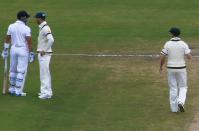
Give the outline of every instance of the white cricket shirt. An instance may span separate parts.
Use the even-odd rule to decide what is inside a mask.
[[[161,52],[162,54],[167,56],[168,57],[167,66],[168,67],[182,67],[186,66],[185,59],[185,55],[190,53],[191,51],[186,43],[179,38],[178,37],[174,37],[176,38],[173,38],[164,45],[164,47]]]
[[[48,37],[46,36],[51,35],[52,35],[50,27],[48,26],[46,21],[45,21],[39,25],[39,29],[38,44],[37,51],[43,51],[51,53],[52,51],[51,45],[49,48]]]
[[[19,20],[18,19],[15,23],[11,24],[8,28],[7,35],[10,35],[11,37],[11,42],[12,46],[26,48],[24,49],[29,50],[28,47],[28,45],[26,39],[27,36],[31,36],[31,29],[23,22]]]

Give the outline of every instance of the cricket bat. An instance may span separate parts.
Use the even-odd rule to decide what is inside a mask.
[[[7,59],[9,58],[5,58],[4,61],[5,62],[4,65],[4,73],[3,84],[3,88],[2,93],[4,96],[7,92],[8,80],[8,60]]]

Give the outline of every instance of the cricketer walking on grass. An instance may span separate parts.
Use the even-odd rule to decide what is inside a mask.
[[[51,48],[54,42],[54,39],[49,26],[45,20],[46,20],[46,13],[42,12],[40,12],[35,15],[36,21],[39,26],[38,46],[37,48],[39,64],[40,68],[40,78],[41,84],[39,96],[40,99],[50,99],[53,95],[51,84],[51,76],[49,67],[51,58],[53,51],[52,53],[52,48]]]
[[[10,25],[9,25],[5,42],[4,47],[4,49],[2,53],[2,56],[4,59],[8,57],[9,53],[9,48],[11,44],[10,55],[10,73],[9,78],[10,76],[9,83],[10,83],[9,92],[14,95],[19,96],[26,96],[26,93],[23,92],[23,85],[25,78],[25,74],[27,70],[29,61],[30,62],[33,62],[34,60],[34,54],[32,51],[32,45],[31,30],[27,25],[28,20],[30,16],[26,11],[19,11],[17,15],[17,21],[14,23]]]
[[[186,99],[187,91],[188,88],[187,83],[187,75],[185,58],[186,56],[189,60],[190,59],[192,58],[191,51],[186,43],[179,38],[179,37],[181,33],[180,29],[176,28],[171,28],[169,32],[171,33],[172,37],[170,41],[166,42],[163,49],[162,49],[161,53],[160,68],[160,72],[162,72],[164,63],[165,63],[165,59],[166,57],[168,58],[167,62],[168,78],[168,84],[170,88],[170,103],[171,111],[175,113],[179,111],[182,112],[186,111],[185,110],[184,107]]]

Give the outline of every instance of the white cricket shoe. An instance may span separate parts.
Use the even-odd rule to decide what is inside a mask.
[[[52,96],[44,94],[41,95],[37,97],[40,99],[51,99],[52,97]]]
[[[42,93],[38,93],[38,97],[39,96],[45,95]]]
[[[23,92],[18,94],[16,92],[15,96],[20,97],[24,97],[28,94]]]

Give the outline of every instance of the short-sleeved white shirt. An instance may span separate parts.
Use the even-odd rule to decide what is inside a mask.
[[[167,56],[168,58],[167,67],[181,67],[186,66],[185,59],[185,55],[191,53],[191,51],[186,43],[179,38],[178,37],[174,37],[176,38],[173,38],[164,45],[164,47],[161,52],[162,54]]]
[[[28,47],[26,39],[27,36],[31,36],[31,30],[24,22],[17,20],[15,23],[11,24],[8,28],[7,35],[10,35],[11,37],[11,42],[12,46],[19,47],[25,47],[23,48],[28,49]]]

